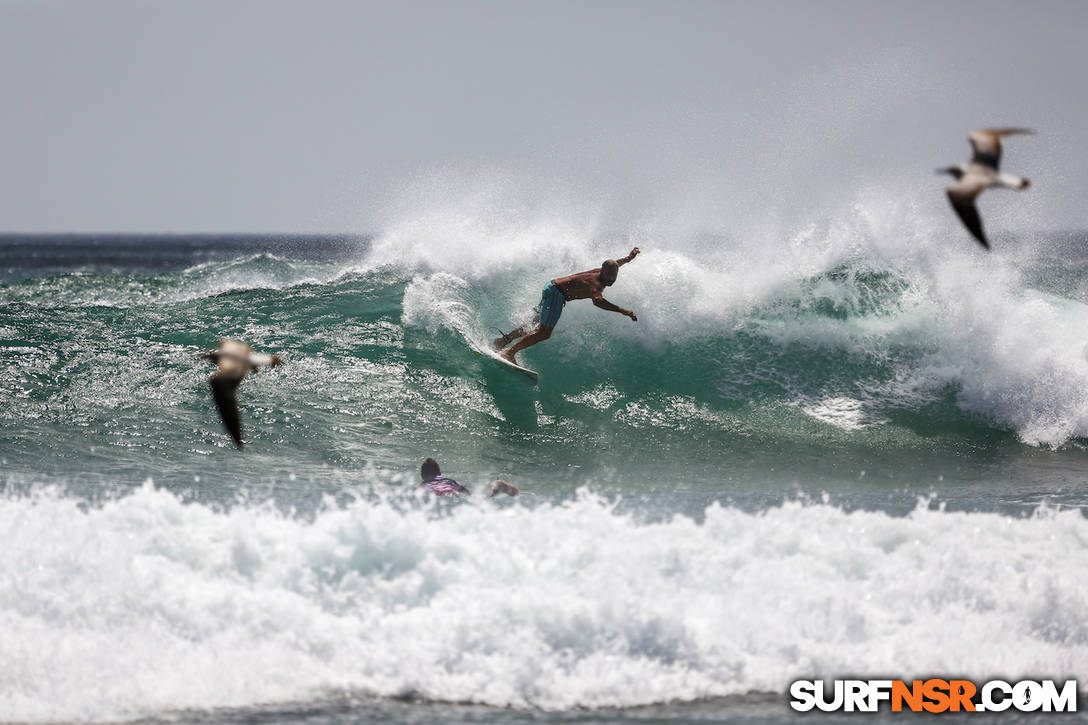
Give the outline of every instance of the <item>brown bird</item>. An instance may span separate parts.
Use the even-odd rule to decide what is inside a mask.
[[[248,344],[232,340],[221,340],[217,349],[207,352],[204,357],[218,365],[218,370],[210,376],[209,381],[215,403],[226,430],[239,448],[243,446],[241,421],[236,396],[236,390],[249,371],[256,372],[261,366],[274,367],[281,363],[280,356],[255,353]]]
[[[971,233],[986,249],[990,248],[975,202],[976,197],[983,191],[994,186],[1022,190],[1031,185],[1028,179],[1001,173],[999,169],[1002,150],[1001,137],[1019,134],[1034,134],[1033,130],[1018,128],[976,130],[971,132],[968,137],[974,152],[971,162],[936,170],[937,172],[950,174],[957,180],[946,188],[947,195],[958,216]]]

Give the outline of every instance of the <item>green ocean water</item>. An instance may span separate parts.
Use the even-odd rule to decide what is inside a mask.
[[[959,381],[931,375],[942,341],[926,336],[915,287],[899,273],[841,266],[791,283],[713,330],[700,321],[670,336],[644,334],[625,319],[572,303],[554,338],[524,355],[543,377],[534,389],[471,350],[467,338],[482,342],[492,325],[509,325],[519,286],[530,296],[537,280],[512,271],[476,284],[446,273],[365,264],[367,244],[318,241],[290,248],[284,257],[251,249],[233,258],[149,273],[144,259],[182,254],[161,239],[113,252],[130,268],[55,270],[10,281],[3,288],[4,445],[0,453],[11,476],[30,481],[98,479],[106,489],[138,485],[149,476],[170,486],[191,486],[194,473],[214,462],[194,488],[277,487],[293,476],[309,482],[300,495],[335,492],[368,468],[393,475],[411,473],[420,459],[433,455],[466,479],[516,478],[545,496],[566,496],[589,480],[627,496],[662,492],[698,507],[725,496],[759,505],[796,493],[830,491],[881,506],[880,497],[913,505],[914,495],[939,492],[972,508],[1037,503],[1042,495],[1084,504],[1076,491],[1084,464],[1083,409],[1071,409],[1067,433],[1031,446],[1000,409],[965,410]],[[204,382],[211,369],[198,355],[223,337],[239,338],[285,357],[287,365],[247,381],[240,394],[249,446],[244,456],[230,454]],[[1048,424],[1060,405],[1031,400]],[[1060,275],[1055,292],[1070,291]],[[1018,403],[1025,391],[1008,392]]]
[[[790,676],[888,669],[1088,674],[1082,615],[1088,591],[1069,577],[1088,555],[1083,507],[1088,505],[1088,260],[1076,235],[979,261],[966,250],[914,252],[895,262],[854,249],[770,262],[751,249],[656,248],[640,240],[562,244],[545,250],[409,247],[389,239],[306,237],[5,237],[0,240],[0,460],[4,477],[3,522],[13,543],[0,574],[0,619],[11,633],[0,659],[25,673],[0,677],[19,721],[177,717],[274,721],[426,720],[437,716],[468,721],[583,720],[691,721],[729,714],[751,722],[791,719],[780,697]],[[535,388],[471,348],[528,317],[545,282],[636,244],[644,248],[607,296],[640,314],[638,324],[578,302],[568,305],[552,339],[522,354],[541,379]],[[239,390],[246,446],[236,451],[215,415],[201,353],[226,336],[284,356],[283,366],[248,377]],[[478,495],[463,507],[435,506],[415,494],[419,462],[430,456]],[[974,612],[995,645],[950,660],[937,643],[956,635],[933,621],[952,612]],[[516,482],[523,496],[498,506],[477,500],[494,477]],[[942,556],[968,550],[973,572],[950,574]],[[908,595],[890,584],[905,565],[920,577]],[[214,673],[250,662],[254,680]],[[718,628],[699,611],[746,624]],[[171,670],[193,685],[166,684]],[[941,578],[952,590],[925,589]]]

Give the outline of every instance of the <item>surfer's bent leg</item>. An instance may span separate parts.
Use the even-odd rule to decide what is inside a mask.
[[[500,337],[494,339],[493,346],[496,350],[501,350],[511,343],[524,336],[529,330],[529,325],[521,325],[516,329],[504,334]]]
[[[523,338],[513,346],[501,353],[503,357],[515,363],[515,356],[518,352],[549,338],[555,325],[561,316],[566,301],[560,289],[553,282],[549,282],[544,289],[541,300],[538,327],[533,333]]]
[[[553,327],[540,325],[536,331],[531,334],[524,337],[513,346],[500,352],[500,355],[511,362],[516,363],[515,355],[519,352],[551,337]]]
[[[566,299],[554,281],[550,281],[545,287],[542,293],[541,301],[536,311],[534,326],[534,334],[539,333],[544,325],[550,328],[555,326],[562,312]],[[496,350],[501,350],[514,341],[525,336],[529,329],[529,325],[522,325],[516,329],[494,340],[493,344]],[[547,339],[547,335],[535,341]]]

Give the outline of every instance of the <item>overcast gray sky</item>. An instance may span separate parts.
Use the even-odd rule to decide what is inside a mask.
[[[600,198],[609,208],[642,213],[699,189],[731,214],[741,213],[751,194],[774,195],[776,180],[795,178],[799,188],[845,189],[843,178],[908,177],[941,188],[934,167],[967,159],[966,131],[987,124],[1037,127],[1039,136],[1013,139],[1006,147],[1006,168],[1035,180],[1028,222],[1040,228],[1088,228],[1087,52],[1088,2],[600,2],[528,1],[412,2],[80,2],[0,0],[0,231],[374,231],[396,191],[436,171],[469,186],[493,169],[526,179]]]

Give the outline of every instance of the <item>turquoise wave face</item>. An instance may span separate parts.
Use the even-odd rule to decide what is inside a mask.
[[[966,506],[1037,504],[1041,490],[1076,503],[1084,496],[1075,472],[1085,462],[1086,400],[1076,386],[1088,372],[1074,340],[1051,337],[1030,350],[1015,351],[1028,323],[1055,337],[1088,321],[1078,290],[1060,261],[1044,260],[1032,268],[1036,287],[1004,285],[999,299],[971,298],[973,279],[923,279],[915,271],[848,260],[811,274],[788,276],[739,301],[716,278],[678,295],[674,276],[691,261],[645,255],[625,271],[608,296],[640,312],[638,325],[579,301],[568,305],[552,339],[523,354],[523,360],[542,375],[534,389],[471,348],[486,343],[491,325],[507,328],[527,314],[548,277],[530,263],[459,275],[411,264],[378,263],[361,247],[350,255],[306,260],[258,252],[166,271],[93,269],[12,278],[0,288],[0,392],[8,402],[0,410],[0,458],[15,484],[63,481],[103,496],[149,479],[217,501],[244,490],[296,504],[376,478],[410,483],[422,458],[436,456],[446,472],[476,487],[494,477],[510,479],[542,497],[566,497],[583,484],[669,510],[702,510],[710,500],[729,499],[758,508],[791,495],[829,491],[863,505],[910,509],[916,496],[934,491]],[[235,337],[284,356],[284,366],[249,377],[238,391],[248,449],[237,454],[218,423],[205,382],[211,368],[198,356],[222,337]]]

